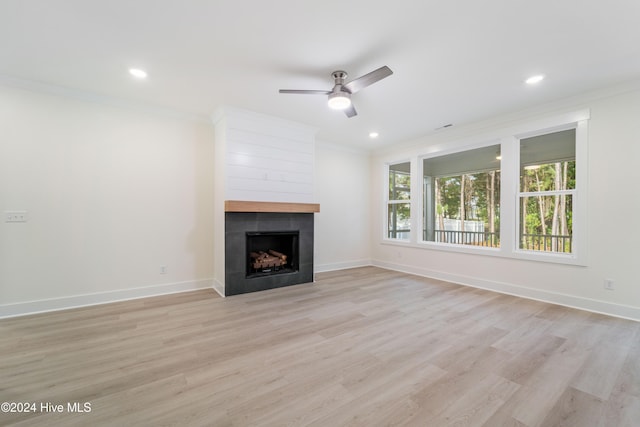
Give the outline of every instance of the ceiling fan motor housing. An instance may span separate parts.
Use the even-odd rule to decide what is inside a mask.
[[[343,85],[345,80],[346,79],[348,75],[345,71],[339,70],[332,72],[331,75],[334,79],[336,85]]]

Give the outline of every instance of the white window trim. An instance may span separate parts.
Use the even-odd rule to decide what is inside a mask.
[[[448,149],[435,149],[409,159],[385,163],[385,196],[383,232],[382,243],[395,245],[408,246],[431,250],[503,257],[517,259],[583,266],[587,266],[587,239],[588,149],[588,121],[590,117],[590,111],[585,109],[535,121],[503,130],[502,136]],[[476,247],[467,245],[422,241],[421,232],[423,226],[422,211],[424,204],[421,180],[423,159],[484,147],[497,144],[501,146],[501,180],[500,232],[501,248]],[[520,161],[519,144],[520,139],[546,134],[569,129],[576,129],[576,188],[572,190],[574,211],[579,214],[573,216],[573,240],[571,254],[521,250],[519,246],[519,214],[519,165]],[[389,165],[411,161],[411,231],[409,241],[388,238],[388,181]]]
[[[424,226],[423,215],[424,204],[425,202],[422,190],[422,181],[419,184],[419,191],[416,197],[420,214],[416,220],[416,227],[417,231],[415,240],[411,240],[421,247],[439,250],[470,253],[481,253],[494,254],[500,251],[500,248],[482,247],[471,246],[462,244],[435,242],[422,240],[422,231]],[[418,156],[417,163],[417,180],[421,181],[424,174],[423,164],[423,160],[485,147],[500,145],[500,140],[494,139],[488,140],[474,144],[449,149]]]
[[[396,244],[406,245],[414,241],[413,236],[415,232],[414,217],[415,208],[414,203],[415,194],[414,193],[414,175],[412,172],[415,166],[413,160],[409,158],[405,158],[400,160],[387,162],[383,166],[384,172],[384,191],[384,211],[382,229],[383,242],[390,242]],[[389,204],[404,204],[409,202],[410,206],[411,216],[411,228],[409,240],[406,240],[398,238],[392,238],[388,236],[389,232],[388,225],[389,225],[388,208]],[[410,177],[411,181],[410,198],[409,200],[389,200],[389,194],[390,190],[389,185],[389,178],[390,166],[408,162],[410,163]]]
[[[587,233],[586,225],[587,221],[587,207],[586,200],[588,180],[587,166],[588,162],[588,143],[587,139],[588,119],[584,119],[573,123],[566,124],[534,133],[517,136],[514,146],[519,166],[520,152],[520,139],[565,130],[576,129],[576,189],[539,192],[520,192],[519,187],[515,193],[514,204],[516,208],[514,234],[512,239],[513,257],[522,259],[578,265],[587,265],[587,247],[586,243]],[[572,242],[572,253],[558,253],[519,249],[519,228],[520,224],[519,205],[521,196],[548,195],[572,194],[574,213],[573,217]]]

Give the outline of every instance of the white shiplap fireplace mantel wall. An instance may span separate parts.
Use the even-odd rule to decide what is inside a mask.
[[[218,293],[225,296],[225,202],[230,200],[241,201],[295,203],[314,203],[314,186],[315,136],[317,129],[301,124],[274,117],[236,108],[224,107],[217,111],[212,117],[215,128],[214,172],[215,183],[214,198],[214,287]]]

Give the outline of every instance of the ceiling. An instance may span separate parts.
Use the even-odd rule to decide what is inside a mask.
[[[318,128],[318,139],[356,147],[375,148],[414,139],[450,123],[454,127],[640,77],[640,2],[633,0],[586,1],[568,0],[456,0],[340,0],[252,0],[1,0],[0,5],[0,75],[7,79],[44,84],[101,97],[207,116],[223,105],[243,108],[308,124]],[[324,96],[279,94],[278,89],[331,89],[331,72],[342,68],[352,79],[384,65],[389,66],[395,74],[352,96],[359,115],[350,119],[341,112],[329,110]],[[127,74],[131,66],[147,70],[149,77],[141,82]],[[543,73],[546,79],[534,87],[523,82],[528,76]],[[372,130],[381,134],[375,141],[368,137]]]

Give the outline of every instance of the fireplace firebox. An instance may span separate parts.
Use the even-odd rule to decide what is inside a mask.
[[[271,232],[246,232],[247,243],[246,244],[247,253],[246,257],[247,263],[247,278],[260,277],[267,275],[292,273],[298,271],[299,235],[299,231],[275,231]]]

